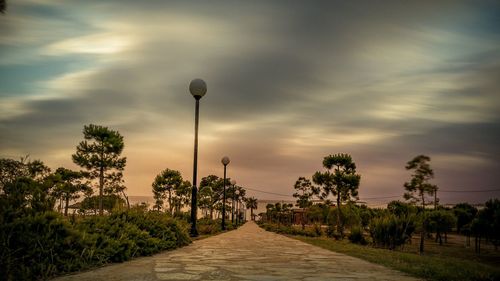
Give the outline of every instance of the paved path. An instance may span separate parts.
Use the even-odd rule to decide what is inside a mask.
[[[165,252],[149,257],[139,258],[129,262],[111,265],[90,271],[58,278],[59,281],[68,280],[82,281],[99,280],[113,281],[118,280],[254,280],[262,281],[269,280],[284,280],[288,281],[301,280],[391,280],[418,280],[402,273],[349,256],[333,252],[317,247],[280,235],[262,230],[254,222],[248,222],[240,229],[197,241],[190,245],[173,251]]]

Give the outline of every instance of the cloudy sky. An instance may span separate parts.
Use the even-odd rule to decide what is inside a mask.
[[[127,163],[125,177],[130,195],[151,195],[151,181],[164,168],[179,169],[187,180],[191,180],[193,151],[194,101],[187,89],[192,78],[202,78],[208,83],[208,93],[201,101],[199,175],[222,174],[221,156],[227,155],[232,159],[227,173],[245,187],[290,195],[296,179],[322,169],[322,157],[341,152],[352,154],[362,178],[359,196],[374,204],[392,200],[380,197],[403,195],[403,184],[409,177],[404,164],[419,153],[429,155],[436,175],[434,182],[444,191],[500,189],[500,4],[496,1],[396,1],[392,2],[350,1],[149,1],[10,0],[6,13],[0,16],[0,157],[16,158],[28,154],[34,159],[41,159],[53,168],[60,166],[77,169],[70,158],[81,138],[83,125],[93,123],[108,126],[119,131],[125,139]],[[467,193],[443,192],[438,195],[446,204],[465,200],[476,202],[500,196],[500,192]],[[248,191],[258,198],[288,199],[283,196]]]

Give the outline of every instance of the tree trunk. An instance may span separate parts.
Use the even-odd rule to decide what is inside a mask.
[[[170,215],[173,215],[172,211],[173,213],[173,210],[171,196],[171,191],[169,188],[168,192],[168,196],[169,210]]]
[[[254,220],[253,209],[252,207],[251,210],[251,220]]]
[[[425,200],[423,192],[421,196],[422,202],[422,208],[423,206],[422,213],[423,218],[422,223],[422,229],[421,233],[420,242],[419,253],[422,254],[423,254],[424,250],[425,229],[426,225],[425,210]]]
[[[99,180],[99,213],[102,217],[103,213],[103,195],[104,177],[104,169],[101,165],[100,169]]]
[[[66,196],[65,201],[65,202],[64,216],[67,216],[68,214],[69,197],[70,196]]]
[[[121,192],[126,201],[127,205],[127,209],[130,210],[130,206],[129,199],[124,190],[121,191]]]
[[[340,192],[339,190],[337,197],[337,227],[340,233],[341,240],[344,236],[343,225],[341,221],[341,214],[340,197]]]
[[[434,210],[437,210],[437,190],[435,190],[434,193]]]
[[[104,143],[105,142],[101,141],[100,145],[101,147],[100,154],[100,158],[99,177],[99,213],[102,217],[103,213],[103,197],[104,177]]]

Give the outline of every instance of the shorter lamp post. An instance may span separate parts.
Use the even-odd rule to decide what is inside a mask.
[[[222,219],[221,228],[222,230],[226,230],[225,221],[226,211],[225,213],[226,201],[226,170],[227,166],[230,162],[230,161],[229,157],[225,156],[221,159],[221,162],[224,166],[224,172],[223,191],[223,196],[222,215]]]
[[[230,182],[230,183],[232,187],[233,192],[232,205],[232,212],[231,221],[233,225],[234,223],[235,207],[236,207],[235,204],[235,196],[236,198],[235,187],[236,182],[233,178]]]
[[[240,224],[239,223],[239,196],[240,192],[239,190],[235,190],[236,200],[236,208],[237,212],[236,213],[236,225]]]

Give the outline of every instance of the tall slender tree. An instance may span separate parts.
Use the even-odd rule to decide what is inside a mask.
[[[317,184],[321,187],[321,190],[315,190],[324,201],[330,194],[336,197],[337,207],[337,228],[342,238],[344,234],[342,214],[341,207],[342,203],[348,201],[353,197],[357,199],[361,175],[356,173],[356,166],[349,154],[335,154],[324,157],[323,166],[328,170],[324,172],[316,172],[313,176],[313,182]]]
[[[126,158],[121,156],[124,146],[123,136],[117,131],[112,130],[107,127],[91,124],[84,126],[83,132],[84,139],[77,147],[77,151],[72,156],[74,163],[88,170],[90,178],[99,180],[99,214],[103,215],[103,193],[106,180],[116,178],[118,174],[122,173],[126,164]]]
[[[310,180],[300,176],[296,182],[295,181],[294,188],[297,191],[293,195],[293,197],[297,198],[296,202],[296,206],[302,209],[302,216],[300,221],[303,229],[305,228],[306,222],[306,218],[307,210],[312,204],[312,198],[314,194],[314,190],[312,184]]]
[[[434,173],[430,166],[430,157],[424,155],[420,155],[407,162],[405,169],[413,171],[410,181],[403,184],[407,192],[404,194],[404,198],[415,204],[419,204],[421,206],[422,222],[420,242],[419,252],[424,253],[424,244],[425,232],[427,221],[425,214],[426,203],[433,199],[426,200],[426,196],[433,196],[437,190],[437,186],[428,182],[434,177]]]

